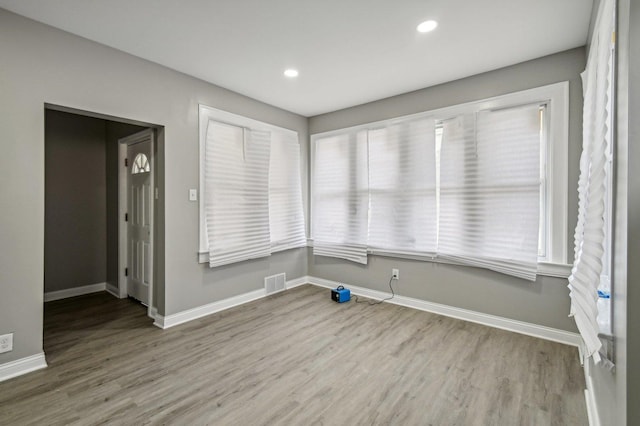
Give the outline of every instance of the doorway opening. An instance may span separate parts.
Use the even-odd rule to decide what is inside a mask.
[[[158,308],[158,296],[163,290],[164,265],[162,261],[164,234],[164,207],[159,195],[163,193],[163,178],[164,128],[158,125],[55,105],[45,104],[45,273],[44,302],[104,291],[118,298],[133,298],[147,307],[147,315],[155,319]],[[141,156],[130,159],[122,180],[123,171],[122,162],[127,156],[127,150]],[[127,175],[133,168],[132,160],[136,160],[135,173]]]

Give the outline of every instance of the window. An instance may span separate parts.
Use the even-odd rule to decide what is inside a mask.
[[[592,357],[595,363],[602,362],[600,332],[610,334],[610,301],[599,297],[599,292],[606,296],[609,278],[611,249],[610,245],[612,192],[613,188],[611,161],[613,134],[612,130],[615,105],[612,101],[615,85],[613,36],[615,32],[616,1],[604,0],[600,3],[595,23],[586,68],[582,74],[584,99],[582,153],[580,159],[580,174],[578,182],[578,217],[575,233],[575,258],[569,282],[571,305],[570,314],[574,319],[583,340],[585,357]]]
[[[201,165],[200,182],[200,261],[209,263],[211,267],[215,267],[269,255],[273,252],[306,245],[305,229],[300,176],[300,154],[297,133],[240,116],[200,105],[200,159]]]
[[[132,167],[132,174],[136,174],[150,172],[150,164],[147,157],[144,153],[138,153],[134,159]]]
[[[205,223],[210,266],[214,267],[270,255],[269,212],[268,181],[269,174],[270,134],[209,120],[207,131],[205,159],[205,189],[204,193]]]
[[[305,222],[302,206],[301,180],[299,164],[300,158],[300,150],[297,135],[292,132],[283,132],[273,131],[271,135],[271,150],[269,172],[269,215],[271,252],[306,246]]]
[[[554,275],[566,275],[567,213],[567,195],[568,83],[564,82],[484,100],[312,136],[312,230],[315,254],[347,258],[340,248],[359,246],[358,261],[366,264],[366,252],[467,264],[488,268],[530,279],[538,272]],[[329,218],[334,236],[330,250],[325,250]],[[349,222],[356,225],[357,240],[339,239],[353,231]],[[354,151],[353,140],[361,140],[361,146]],[[362,157],[353,157],[356,152],[364,153]]]
[[[613,95],[615,76],[615,43],[611,41],[608,63],[607,109],[608,113],[605,120],[606,132],[605,162],[604,166],[605,178],[605,190],[604,201],[605,205],[604,218],[604,230],[605,238],[602,259],[602,269],[598,291],[599,296],[597,304],[598,311],[597,320],[599,327],[599,332],[608,336],[612,335],[612,297],[611,279],[613,246],[612,248],[613,224],[613,148],[615,137],[614,133],[613,116],[615,95]]]
[[[424,118],[416,120],[408,120],[390,124],[384,127],[373,129],[368,132],[369,155],[369,186],[370,204],[369,235],[368,246],[374,249],[411,254],[436,254],[437,224],[435,145],[435,121]]]
[[[347,132],[342,134],[318,139],[315,148],[315,161],[316,171],[313,183],[314,199],[313,206],[314,224],[314,254],[319,255],[344,258],[353,261],[367,264],[367,240],[369,199],[366,132]]]
[[[497,109],[481,110],[446,120],[442,123],[443,131],[440,154],[440,195],[439,206],[438,253],[441,257],[534,280],[537,270],[539,228],[540,180],[539,153],[541,145],[538,102],[529,105]]]

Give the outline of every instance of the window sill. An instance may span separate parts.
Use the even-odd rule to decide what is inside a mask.
[[[560,278],[568,278],[571,274],[571,272],[573,265],[569,264],[565,264],[545,262],[538,262],[538,274],[541,275]]]
[[[447,264],[466,266],[461,263],[439,258],[435,255],[431,255],[393,252],[377,249],[370,249],[366,252],[372,255],[405,259]],[[546,262],[539,262],[537,274],[539,275],[566,279],[570,276],[572,267],[574,265]],[[313,247],[313,239],[307,239],[307,247]]]
[[[284,251],[289,250],[301,248],[306,248],[305,244],[300,246],[295,247],[285,246],[272,246],[271,253],[272,254],[273,254]],[[197,253],[198,259],[198,263],[201,264],[205,264],[209,263],[209,252],[206,252],[200,251]]]

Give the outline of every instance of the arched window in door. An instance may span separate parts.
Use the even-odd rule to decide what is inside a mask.
[[[144,153],[140,153],[136,155],[136,156],[133,162],[132,169],[132,174],[145,173],[150,172],[150,164],[147,157]]]

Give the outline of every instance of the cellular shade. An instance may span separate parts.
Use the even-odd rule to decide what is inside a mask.
[[[313,221],[314,255],[343,258],[366,265],[367,259],[368,210],[369,197],[368,193],[367,138],[366,130],[358,132],[349,132],[316,139],[315,144],[313,187]]]
[[[473,114],[468,114],[443,122],[443,133],[440,162],[440,205],[438,251],[442,257],[467,264],[486,268],[530,280],[536,280],[539,228],[540,155],[540,133],[539,104],[527,106],[483,111]]]
[[[433,119],[422,118],[393,124],[377,129],[373,129],[368,132],[370,210],[369,235],[369,248],[388,250],[396,253],[421,254],[434,254],[436,250],[437,223],[435,146],[435,125]]]
[[[269,132],[255,131],[210,120],[207,130],[205,169],[205,214],[210,266],[214,267],[269,255],[271,251],[269,224],[269,188],[270,136]]]

